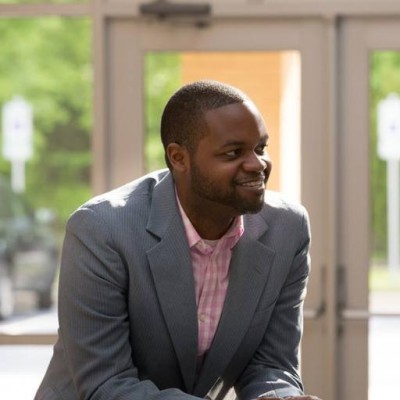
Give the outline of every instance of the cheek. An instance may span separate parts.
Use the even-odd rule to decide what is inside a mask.
[[[214,173],[216,177],[218,174],[218,179],[225,181],[223,182],[233,183],[238,174],[239,167],[240,166],[231,164],[227,164],[227,165],[220,166],[220,168],[216,169],[214,169]],[[211,166],[210,169],[212,168]]]
[[[238,161],[223,162],[212,157],[197,157],[196,160],[196,166],[195,164],[197,174],[201,176],[210,182],[218,183],[219,184],[232,185],[232,183],[237,176],[240,170],[240,162]]]

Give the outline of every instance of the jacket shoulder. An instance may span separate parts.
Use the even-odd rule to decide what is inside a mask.
[[[307,214],[305,207],[300,203],[286,196],[279,192],[267,190],[265,197],[265,205],[264,209],[268,212],[275,210],[276,212],[301,215]]]
[[[87,208],[96,209],[105,207],[118,208],[123,207],[136,199],[151,195],[155,187],[163,180],[167,178],[170,174],[168,170],[160,170],[143,176],[124,185],[99,195],[94,197],[81,205],[78,209]]]
[[[134,218],[138,221],[143,219],[148,215],[151,205],[154,190],[160,183],[170,179],[172,185],[172,179],[168,170],[161,170],[146,175],[138,179],[132,181],[122,186],[110,191],[94,197],[83,204],[73,212],[68,221],[67,226],[76,225],[80,225],[88,218],[100,219],[106,223],[122,222]]]

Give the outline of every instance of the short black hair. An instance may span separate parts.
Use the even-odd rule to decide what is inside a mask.
[[[171,168],[166,152],[167,146],[171,143],[177,143],[185,147],[193,154],[200,138],[205,135],[208,131],[204,116],[207,111],[231,104],[240,103],[250,100],[247,95],[240,90],[230,85],[216,81],[210,80],[204,80],[191,83],[184,86],[174,93],[165,106],[161,119],[161,139],[164,147],[166,163]]]

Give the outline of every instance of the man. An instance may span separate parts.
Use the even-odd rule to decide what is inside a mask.
[[[169,101],[162,116],[161,135],[169,170],[157,171],[90,201],[77,210],[68,222],[63,250],[59,294],[59,337],[50,365],[36,396],[37,400],[98,400],[191,399],[200,398],[221,399],[235,394],[239,399],[271,398],[316,399],[304,394],[299,372],[298,352],[302,328],[302,308],[309,269],[309,228],[307,215],[303,207],[286,203],[278,194],[264,191],[271,169],[271,162],[266,151],[268,137],[262,117],[250,99],[237,89],[217,82],[201,81],[182,87]]]

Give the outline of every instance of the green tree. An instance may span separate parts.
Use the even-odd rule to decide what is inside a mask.
[[[51,207],[57,214],[62,226],[71,211],[91,195],[90,184],[90,172],[91,158],[90,147],[92,124],[92,90],[91,39],[91,22],[87,19],[75,19],[51,17],[39,19],[0,19],[0,101],[2,105],[16,95],[20,95],[32,104],[34,113],[34,157],[26,163],[27,184],[25,195],[34,207]],[[10,163],[0,158],[0,174],[10,175]]]
[[[151,171],[157,169],[166,167],[164,159],[164,151],[160,141],[160,121],[163,109],[170,96],[179,88],[181,81],[180,54],[169,52],[155,52],[146,54],[145,61],[145,82],[146,126],[146,144],[145,148],[146,170]]]

